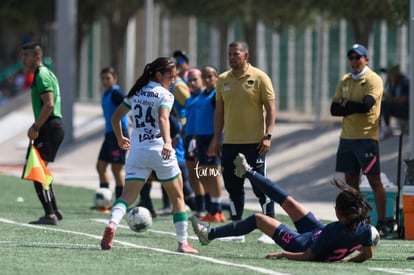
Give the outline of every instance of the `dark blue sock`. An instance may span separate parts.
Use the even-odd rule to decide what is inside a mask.
[[[252,170],[252,171],[247,172],[245,175],[250,181],[253,184],[270,198],[276,202],[281,205],[285,200],[287,198],[288,194],[284,189],[269,179],[258,173]]]
[[[193,211],[197,210],[196,209],[195,197],[188,197],[190,198],[186,198],[185,201],[186,205]]]
[[[100,188],[109,188],[109,183],[107,182],[101,182],[100,184]]]
[[[197,195],[195,196],[196,210],[198,212],[202,212],[206,210],[205,201],[204,195]]]
[[[243,220],[236,222],[231,223],[211,229],[208,235],[208,239],[211,240],[222,237],[237,236],[245,235],[251,232],[257,228],[255,215],[252,215],[247,218]]]
[[[137,205],[138,206],[142,206],[148,209],[151,213],[155,213],[151,197],[150,198],[150,193],[152,186],[153,185],[149,184],[146,183],[141,190],[140,195],[140,200]]]
[[[204,197],[205,204],[205,208],[207,211],[207,212],[211,214],[212,213],[211,210],[212,205],[211,198],[209,194],[205,194]]]
[[[123,190],[124,187],[122,186],[118,186],[118,184],[115,188],[115,196],[117,200],[122,194]]]

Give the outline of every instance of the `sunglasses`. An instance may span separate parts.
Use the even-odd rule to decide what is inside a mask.
[[[355,60],[360,60],[362,56],[360,55],[356,55],[352,56],[348,56],[348,60],[350,61]]]

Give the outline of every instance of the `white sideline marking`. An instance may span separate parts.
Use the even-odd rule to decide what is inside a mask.
[[[147,231],[156,233],[161,234],[173,236],[176,236],[176,234],[171,232],[160,231],[151,229],[148,229]],[[93,218],[95,219],[90,219],[92,220],[101,223],[107,224],[108,222],[108,220],[106,219],[101,219]],[[198,240],[198,237],[188,236],[188,238],[194,240]],[[129,227],[124,225],[119,225],[117,226],[121,228],[125,228],[129,229]]]
[[[36,242],[30,242],[4,241],[0,241],[0,244],[7,244],[26,245],[33,245],[46,247],[50,247],[50,245],[62,247],[79,247],[83,248],[88,247],[100,248],[101,247],[97,244],[93,244],[75,243],[68,244],[70,243],[58,243],[52,242],[54,243]]]
[[[405,269],[387,268],[368,268],[371,270],[384,272],[394,274],[412,275],[414,274],[414,269]]]
[[[162,253],[173,254],[184,256],[191,257],[210,262],[223,265],[230,266],[252,270],[259,273],[277,275],[282,275],[286,274],[259,267],[252,266],[244,264],[238,264],[225,261],[213,258],[197,255],[180,253],[163,249],[156,248],[139,245],[124,241],[114,240],[113,242],[129,247],[145,249],[154,251]],[[95,235],[87,233],[75,231],[60,229],[51,227],[36,225],[21,223],[14,221],[8,219],[0,218],[0,222],[38,229],[60,232],[77,235],[84,236],[100,240],[102,236]]]

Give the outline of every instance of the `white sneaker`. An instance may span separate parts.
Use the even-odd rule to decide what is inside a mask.
[[[198,220],[196,216],[193,216],[189,219],[191,219],[191,223],[195,234],[196,234],[198,238],[200,243],[203,245],[208,245],[210,241],[208,238],[208,234],[210,230],[210,227],[202,223]]]
[[[239,236],[235,236],[225,237],[217,238],[216,240],[227,242],[237,242],[244,243],[245,241],[245,236],[243,235]]]
[[[259,243],[270,244],[275,244],[274,240],[267,235],[263,233],[257,240]]]
[[[243,178],[243,177],[245,173],[252,170],[252,167],[248,164],[246,159],[244,155],[242,153],[238,153],[238,154],[233,161],[233,162],[235,166],[234,174],[238,177]]]

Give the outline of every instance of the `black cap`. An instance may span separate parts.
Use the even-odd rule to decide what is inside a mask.
[[[180,58],[184,59],[188,64],[189,62],[189,55],[184,51],[180,50],[176,50],[175,52],[174,50],[173,57],[176,59]]]

